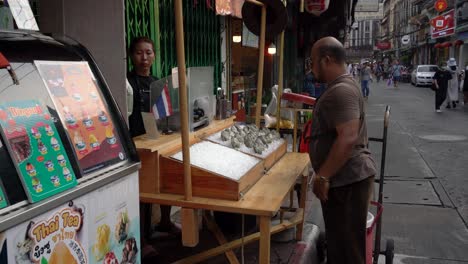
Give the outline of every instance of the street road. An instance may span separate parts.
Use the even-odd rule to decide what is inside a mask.
[[[382,137],[383,116],[386,105],[391,105],[391,111],[385,174],[383,228],[382,242],[385,250],[385,240],[390,238],[395,241],[395,263],[416,263],[441,264],[468,263],[468,106],[450,110],[443,108],[443,113],[436,113],[434,109],[434,92],[428,88],[414,87],[409,84],[401,84],[399,88],[388,87],[385,82],[370,83],[371,91],[367,103],[369,137]],[[371,148],[377,163],[380,163],[381,153],[381,143],[372,143]]]

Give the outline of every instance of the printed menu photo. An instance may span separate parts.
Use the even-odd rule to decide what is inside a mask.
[[[99,87],[93,74],[87,62],[36,61],[35,63],[56,107],[56,109],[72,143],[81,168],[84,174],[97,170],[116,163],[125,160],[125,153],[107,107],[103,98],[99,91]]]
[[[2,187],[1,185],[0,188],[0,209],[4,208],[8,206],[8,202],[7,201],[6,196]]]
[[[69,160],[55,126],[47,109],[39,101],[33,100],[26,100],[24,101],[15,101],[4,103],[0,105],[0,129],[12,159],[30,202],[37,202],[76,186],[77,182]]]

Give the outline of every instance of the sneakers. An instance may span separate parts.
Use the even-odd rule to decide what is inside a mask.
[[[439,109],[436,109],[437,114],[438,113],[439,113],[443,112]]]

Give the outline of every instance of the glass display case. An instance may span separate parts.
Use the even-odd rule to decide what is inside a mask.
[[[138,251],[139,245],[138,170],[140,165],[136,150],[123,117],[103,77],[90,53],[79,43],[63,37],[52,37],[33,32],[0,31],[0,246],[0,263],[41,263],[100,263],[112,259],[134,263],[140,263]]]

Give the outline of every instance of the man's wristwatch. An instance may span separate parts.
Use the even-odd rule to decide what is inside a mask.
[[[317,175],[318,180],[322,182],[330,182],[329,179],[323,176],[319,176]]]

